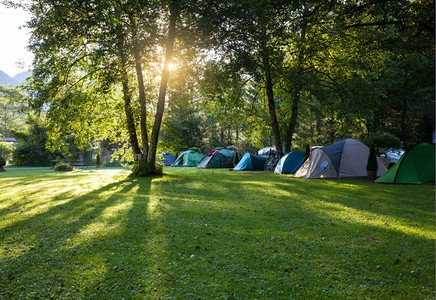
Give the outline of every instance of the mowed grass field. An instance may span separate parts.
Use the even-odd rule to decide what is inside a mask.
[[[64,173],[47,170],[10,170],[0,173],[0,299],[311,299],[435,299],[435,185],[381,185],[362,180],[307,180],[264,172],[231,172],[227,170],[204,170],[188,168],[165,168],[165,175],[160,177],[131,178],[127,169],[91,169]]]

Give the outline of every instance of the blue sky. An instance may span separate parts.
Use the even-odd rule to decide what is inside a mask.
[[[25,50],[28,43],[29,36],[28,31],[26,28],[19,29],[19,27],[25,24],[30,19],[30,15],[22,10],[17,9],[7,8],[4,5],[0,4],[0,39],[1,43],[0,50],[0,69],[12,77],[19,73],[29,70],[32,60],[32,54]],[[26,67],[22,68],[16,65],[19,61],[23,62]]]

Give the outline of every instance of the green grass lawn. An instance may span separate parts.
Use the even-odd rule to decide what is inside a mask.
[[[261,172],[231,172],[227,170],[205,170],[186,168],[166,168],[164,177],[130,178],[126,169],[91,169],[62,173],[49,170],[10,170],[0,173],[0,299],[260,299],[363,299],[435,299],[435,185],[381,185],[362,180],[307,180]]]

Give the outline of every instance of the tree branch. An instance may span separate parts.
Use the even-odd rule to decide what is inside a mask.
[[[359,23],[348,25],[344,28],[347,29],[348,29],[360,27],[379,26],[394,25],[401,25],[405,23],[402,21],[390,21],[388,22],[375,22],[363,23]]]

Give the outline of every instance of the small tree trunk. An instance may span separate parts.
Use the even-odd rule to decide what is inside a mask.
[[[303,75],[304,53],[304,47],[301,46],[305,43],[306,33],[306,23],[303,23],[301,34],[301,40],[299,46],[298,44],[297,78],[295,83],[295,87],[293,95],[293,100],[291,113],[291,117],[289,123],[287,127],[285,141],[285,152],[290,152],[292,145],[294,131],[297,124],[298,112],[298,107],[300,102],[302,86],[302,80],[301,76]]]
[[[140,118],[140,125],[142,141],[142,150],[144,154],[144,160],[147,160],[148,151],[149,145],[147,129],[147,121],[146,100],[145,89],[143,77],[143,72],[141,62],[140,53],[137,42],[137,31],[135,19],[130,12],[129,17],[132,27],[132,33],[134,42],[133,51],[133,55],[135,63],[135,68],[137,77],[139,96],[139,100],[141,113]]]
[[[155,166],[156,155],[159,133],[162,121],[164,110],[166,93],[169,77],[169,65],[171,61],[173,56],[174,44],[176,33],[176,21],[179,16],[180,12],[177,1],[173,0],[170,4],[170,15],[168,35],[166,47],[165,52],[165,60],[163,69],[162,73],[157,106],[154,123],[151,136],[149,149],[147,159],[147,164],[150,166]],[[155,168],[152,168],[153,172],[155,171]]]
[[[283,156],[282,145],[280,134],[279,125],[277,119],[275,105],[273,89],[272,78],[270,70],[269,64],[265,58],[265,74],[264,72],[265,80],[265,86],[268,102],[268,106],[270,117],[272,131],[274,138],[274,142],[276,150],[278,156]]]
[[[232,128],[228,127],[227,134],[227,142],[226,144],[227,146],[232,145],[232,140],[231,129]]]
[[[121,63],[121,72],[123,93],[124,105],[125,112],[126,118],[126,123],[129,136],[130,145],[134,154],[140,154],[141,152],[138,141],[136,132],[136,128],[132,111],[131,106],[131,96],[129,87],[129,83],[128,76],[126,70],[126,60],[125,56],[124,51],[121,44],[119,44],[119,52]]]
[[[223,146],[225,137],[224,131],[224,127],[225,126],[221,125],[220,132],[220,142]]]
[[[292,109],[290,122],[286,132],[285,151],[287,153],[291,151],[293,136],[297,122],[298,112],[298,105],[300,101],[300,97],[301,85],[299,80],[297,84],[293,99]]]

